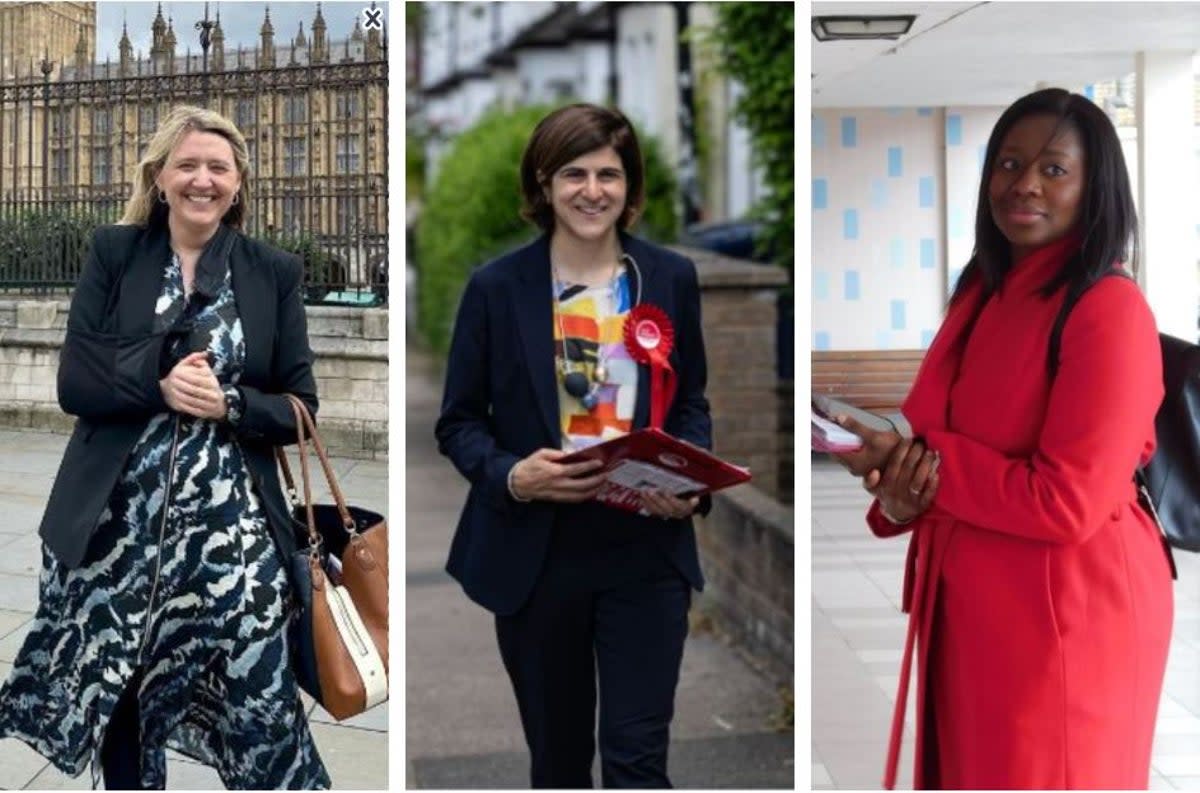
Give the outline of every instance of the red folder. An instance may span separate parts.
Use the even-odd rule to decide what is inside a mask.
[[[593,459],[603,459],[608,477],[596,499],[610,506],[633,512],[641,511],[640,492],[658,489],[680,497],[689,497],[712,492],[749,481],[751,477],[749,470],[723,461],[706,450],[671,436],[659,429],[647,428],[581,450],[561,459],[560,463],[570,463]]]

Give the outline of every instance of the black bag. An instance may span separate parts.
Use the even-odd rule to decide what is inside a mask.
[[[1160,333],[1165,396],[1155,419],[1157,452],[1138,473],[1139,486],[1143,489],[1150,506],[1171,546],[1193,552],[1200,551],[1200,346]]]
[[[1139,500],[1158,526],[1162,535],[1173,579],[1178,578],[1172,548],[1200,552],[1200,346],[1165,334],[1159,334],[1164,384],[1164,399],[1155,417],[1156,453],[1145,466],[1136,470],[1134,477],[1139,493]],[[1066,320],[1080,295],[1074,294],[1064,301],[1052,330],[1050,370],[1055,372],[1062,333]],[[1114,268],[1105,275],[1131,278],[1126,272]]]

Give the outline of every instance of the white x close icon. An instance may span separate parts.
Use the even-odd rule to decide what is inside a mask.
[[[382,30],[383,25],[382,18],[382,9],[376,8],[369,8],[363,10],[364,18],[364,28],[367,30],[377,29]]]

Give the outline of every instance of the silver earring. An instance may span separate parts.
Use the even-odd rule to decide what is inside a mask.
[[[235,193],[231,202],[231,206],[235,206],[239,203],[240,197],[240,193]]]
[[[168,200],[164,191],[160,190],[158,193],[158,201],[164,204],[168,204]]]

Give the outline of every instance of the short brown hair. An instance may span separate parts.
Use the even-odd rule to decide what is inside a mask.
[[[552,204],[546,199],[545,187],[560,168],[572,160],[607,146],[612,146],[621,160],[625,171],[627,188],[625,208],[618,222],[619,227],[626,230],[637,220],[644,202],[644,166],[636,134],[629,120],[618,110],[591,104],[573,104],[554,111],[537,123],[524,152],[520,168],[523,199],[521,216],[547,231],[553,231],[555,220]]]

